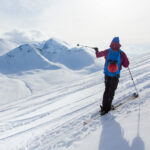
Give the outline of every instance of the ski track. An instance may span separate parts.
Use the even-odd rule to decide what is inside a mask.
[[[83,126],[83,121],[89,119],[99,108],[104,89],[104,81],[100,75],[103,72],[98,72],[77,81],[70,82],[70,83],[64,86],[60,85],[56,85],[51,92],[43,93],[45,94],[32,95],[19,101],[6,105],[0,107],[0,147],[5,148],[6,143],[13,141],[13,139],[18,139],[23,134],[28,137],[26,141],[22,144],[14,145],[14,147],[10,147],[10,149],[29,150],[43,150],[59,149],[68,148],[74,143],[84,138],[97,129],[101,124],[99,120],[96,120],[86,126]],[[145,105],[150,89],[150,74],[149,55],[143,57],[141,62],[137,58],[131,67],[131,71],[138,89],[140,96],[137,101],[133,101],[126,105],[122,106],[122,109],[112,112],[115,116],[119,116],[125,113],[124,117],[132,111],[138,111],[135,106],[140,104],[141,105]],[[123,70],[118,88],[115,95],[114,103],[120,102],[124,100],[128,95],[132,93],[134,89],[132,81],[128,72],[128,70]],[[142,102],[142,98],[146,100]],[[126,110],[128,106],[128,112]]]

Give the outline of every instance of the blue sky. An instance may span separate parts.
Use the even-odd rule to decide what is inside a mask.
[[[26,40],[30,39],[34,39],[40,40],[47,39],[53,37],[59,38],[68,42],[75,43],[81,43],[91,45],[98,45],[102,42],[110,42],[114,36],[119,36],[123,42],[125,41],[129,43],[150,43],[150,10],[149,8],[150,4],[150,0],[32,0],[0,0],[0,18],[1,22],[0,27],[0,33],[1,37],[14,38],[21,36],[21,38]]]

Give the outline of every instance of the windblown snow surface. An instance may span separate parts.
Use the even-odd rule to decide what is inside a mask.
[[[104,88],[103,70],[97,71],[90,73],[83,71],[84,69],[74,71],[74,66],[72,70],[65,67],[61,67],[58,63],[58,58],[56,65],[57,69],[44,69],[40,68],[42,62],[42,66],[47,65],[51,67],[51,62],[49,62],[49,55],[45,58],[33,48],[31,48],[36,61],[39,57],[40,62],[35,62],[34,64],[40,63],[37,68],[35,64],[34,70],[31,66],[26,66],[26,71],[24,72],[9,73],[1,67],[2,72],[0,76],[0,150],[149,150],[150,148],[150,97],[150,53],[145,54],[130,60],[130,68],[139,94],[138,98],[122,106],[118,109],[110,112],[106,115],[93,121],[84,127],[83,122],[89,119],[95,113],[99,110],[100,103],[101,105]],[[117,103],[122,102],[135,91],[130,75],[127,69],[123,69],[121,75],[119,84],[113,103]],[[5,55],[0,58],[1,63],[5,62],[5,65],[9,68],[4,59]],[[65,60],[61,60],[62,65],[66,64]],[[89,55],[90,63],[93,61]],[[17,59],[14,63],[18,63],[18,54]],[[31,63],[31,57],[28,62]],[[78,65],[77,68],[81,68]]]

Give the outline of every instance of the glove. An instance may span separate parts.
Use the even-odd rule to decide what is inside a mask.
[[[96,51],[94,52],[98,52],[98,48],[96,47],[92,48]]]

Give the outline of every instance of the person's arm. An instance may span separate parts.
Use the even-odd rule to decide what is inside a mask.
[[[96,51],[96,56],[97,58],[105,56],[106,57],[108,53],[108,50],[106,50],[102,51],[98,52],[100,51]]]
[[[122,54],[122,59],[123,59],[122,63],[123,67],[127,68],[129,66],[129,62],[128,58],[124,52]]]

